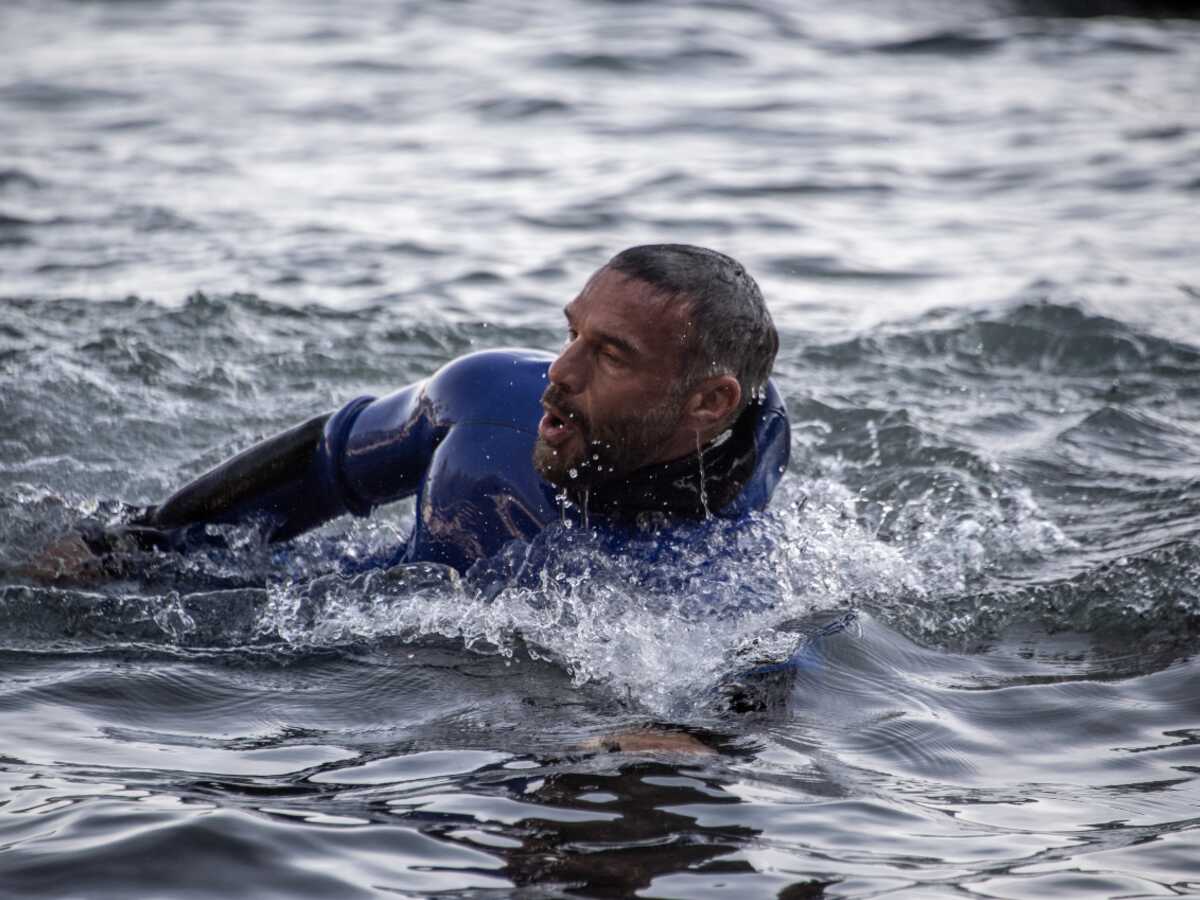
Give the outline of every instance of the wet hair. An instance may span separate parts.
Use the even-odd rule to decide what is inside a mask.
[[[742,397],[736,413],[740,413],[750,401],[762,397],[778,348],[778,335],[758,285],[741,264],[725,254],[706,248],[682,244],[655,244],[630,247],[615,256],[605,267],[649,284],[672,298],[686,301],[690,331],[688,351],[679,390],[685,393],[707,376],[729,374],[738,379]]]

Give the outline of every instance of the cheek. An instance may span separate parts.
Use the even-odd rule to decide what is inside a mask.
[[[611,374],[596,375],[593,380],[590,401],[595,412],[599,415],[616,415],[635,409],[638,404],[645,402],[644,386],[635,379],[622,377],[615,377]]]
[[[638,420],[661,405],[665,396],[663,392],[640,380],[633,383],[609,383],[605,388],[596,392],[593,398],[592,421],[599,427],[605,424],[614,424]]]

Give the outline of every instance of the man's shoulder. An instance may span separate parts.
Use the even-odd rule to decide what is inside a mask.
[[[425,392],[427,400],[438,410],[438,417],[459,423],[482,422],[525,428],[534,427],[541,414],[540,399],[547,384],[546,374],[554,356],[543,351],[525,348],[507,348],[480,351],[460,357],[446,364],[429,379]]]

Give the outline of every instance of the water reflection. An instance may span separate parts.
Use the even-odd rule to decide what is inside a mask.
[[[1200,629],[1200,280],[1194,222],[1200,142],[1195,99],[1198,23],[1123,17],[1189,12],[1185,0],[1024,0],[681,4],[568,2],[552,21],[521,2],[299,4],[12,2],[0,4],[0,40],[15,64],[0,85],[6,157],[0,179],[0,675],[0,894],[12,895],[309,897],[643,895],[1183,895],[1200,888],[1200,669],[1193,655]],[[474,348],[555,345],[561,305],[608,252],[641,239],[683,240],[727,249],[759,275],[784,339],[776,372],[794,423],[793,470],[748,564],[728,574],[729,594],[763,606],[740,632],[699,614],[714,571],[665,590],[684,620],[642,606],[650,591],[616,567],[540,598],[513,592],[479,603],[451,585],[394,579],[388,590],[325,590],[329,556],[302,546],[293,569],[266,553],[190,565],[149,554],[121,585],[32,585],[12,567],[54,529],[108,513],[107,501],[149,502],[246,444],[363,392],[387,392]],[[717,759],[571,754],[566,748],[644,715],[707,725],[698,690],[734,669],[726,660],[789,617],[850,608],[862,612],[863,634],[824,641],[820,666],[798,673],[788,713],[732,717]],[[328,537],[363,556],[397,545],[412,514],[396,508]],[[513,649],[513,659],[464,652],[463,643]],[[521,656],[522,643],[543,648],[554,662]]]
[[[524,802],[546,807],[546,817],[534,813],[507,833],[520,842],[518,846],[496,848],[505,861],[504,873],[518,886],[556,887],[599,897],[627,897],[650,888],[659,878],[677,874],[701,875],[711,879],[757,872],[754,866],[741,854],[762,832],[742,824],[703,825],[685,811],[698,806],[738,805],[742,800],[726,789],[732,779],[683,764],[645,759],[625,762],[608,771],[602,758],[575,771],[545,771],[509,777],[490,786]],[[822,897],[823,884],[805,881],[790,888],[787,897]],[[442,833],[449,839],[462,839],[455,829]],[[562,817],[562,810],[576,811],[580,816]]]

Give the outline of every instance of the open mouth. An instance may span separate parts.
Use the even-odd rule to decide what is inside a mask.
[[[544,406],[545,413],[539,423],[538,429],[539,437],[552,446],[556,446],[564,442],[579,429],[579,425],[553,407]]]

